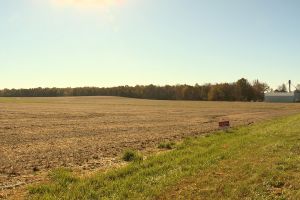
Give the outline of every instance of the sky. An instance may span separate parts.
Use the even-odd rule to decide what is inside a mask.
[[[251,81],[258,79],[269,84],[274,88],[291,79],[295,85],[300,82],[300,0],[295,0],[0,0],[0,88],[64,87],[96,86],[105,87],[124,85],[144,85],[149,84],[164,85],[227,82],[233,82],[243,77]]]

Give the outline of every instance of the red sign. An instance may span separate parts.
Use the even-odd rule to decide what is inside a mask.
[[[222,128],[226,128],[230,127],[230,122],[228,121],[221,121],[223,122],[219,122],[219,127]]]

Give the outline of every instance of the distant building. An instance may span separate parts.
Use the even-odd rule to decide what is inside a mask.
[[[300,102],[300,91],[297,91],[293,94],[295,94],[295,102]]]
[[[265,96],[265,102],[272,102],[285,103],[289,103],[300,102],[300,92],[294,91],[296,92],[276,92],[266,93]]]

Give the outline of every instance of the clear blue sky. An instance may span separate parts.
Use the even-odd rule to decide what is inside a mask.
[[[300,82],[300,0],[294,0],[76,0],[1,0],[0,8],[0,88],[57,87],[134,85],[139,84],[192,84],[199,83],[232,82],[242,77],[252,80],[259,79],[268,83],[274,87],[292,78],[295,84]]]

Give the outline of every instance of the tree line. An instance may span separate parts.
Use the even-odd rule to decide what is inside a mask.
[[[233,83],[209,84],[199,85],[197,84],[193,86],[189,85],[173,85],[175,86],[168,85],[164,86],[146,85],[129,86],[109,87],[89,87],[67,88],[42,88],[20,89],[6,89],[0,90],[0,97],[52,97],[75,96],[115,96],[135,98],[165,100],[191,100],[214,101],[264,101],[264,94],[269,88],[268,84],[256,80],[251,83],[246,79],[243,78]]]

